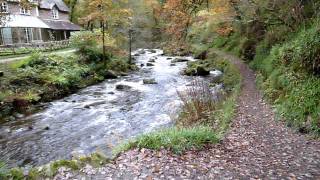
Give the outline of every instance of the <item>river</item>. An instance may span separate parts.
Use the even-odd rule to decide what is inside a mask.
[[[171,62],[170,57],[163,56],[163,51],[159,50],[137,50],[146,52],[136,57],[137,65],[145,64],[151,59],[155,59],[154,66],[144,66],[138,71],[123,77],[113,80],[107,80],[102,83],[88,87],[63,99],[52,102],[47,104],[45,109],[37,113],[22,119],[1,124],[0,129],[0,161],[6,162],[10,167],[19,166],[25,167],[42,165],[54,160],[63,159],[70,159],[73,154],[81,154],[86,155],[96,152],[100,152],[110,156],[113,147],[135,136],[161,128],[171,126],[178,113],[181,102],[177,95],[177,90],[183,90],[190,81],[190,78],[180,75],[181,70],[186,66],[186,62],[176,63],[176,66],[171,66]],[[158,84],[144,85],[142,80],[146,78],[154,78]],[[132,89],[124,90],[117,90],[115,86],[120,85],[128,85]],[[190,56],[185,58],[193,60]]]

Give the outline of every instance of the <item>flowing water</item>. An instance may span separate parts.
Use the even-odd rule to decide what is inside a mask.
[[[27,166],[42,165],[53,160],[71,158],[73,154],[82,154],[86,155],[97,151],[111,156],[111,149],[116,145],[128,139],[140,134],[148,132],[161,127],[171,126],[181,103],[177,95],[177,90],[184,88],[187,83],[187,78],[179,74],[181,70],[185,67],[186,63],[179,63],[175,66],[170,66],[171,62],[166,56],[162,56],[163,51],[159,50],[153,53],[147,49],[145,53],[140,55],[136,58],[138,65],[145,64],[152,58],[157,58],[151,67],[144,66],[140,71],[118,79],[112,80],[108,80],[100,84],[89,87],[82,90],[77,93],[63,99],[49,103],[46,109],[40,112],[20,120],[1,124],[0,129],[0,161],[4,161],[10,166]],[[143,84],[144,78],[155,78],[158,84],[148,85]],[[124,90],[116,90],[116,86],[120,84],[127,85],[132,89]]]

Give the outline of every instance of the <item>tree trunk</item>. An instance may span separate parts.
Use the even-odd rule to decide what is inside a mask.
[[[103,38],[102,36],[103,48],[103,61],[105,64],[106,66],[106,54],[105,39],[105,23],[103,22],[101,22],[102,30],[102,34]]]

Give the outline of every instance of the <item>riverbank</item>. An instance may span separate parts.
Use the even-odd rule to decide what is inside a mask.
[[[55,55],[44,55],[40,53],[36,53],[21,61],[1,64],[4,73],[1,77],[0,96],[0,118],[2,122],[21,118],[41,108],[41,103],[47,102],[64,97],[77,91],[82,88],[95,84],[109,78],[115,78],[132,70],[136,69],[136,67],[129,65],[126,61],[115,58],[110,59],[105,63],[100,61],[83,58],[77,54],[73,54],[65,56]]]
[[[175,130],[174,128],[162,131],[163,138],[159,138],[164,140],[169,138],[171,143],[168,143],[166,147],[171,150],[171,147],[178,147],[174,149],[176,153],[182,153],[185,151],[196,148],[203,148],[209,143],[217,143],[222,136],[229,125],[229,123],[234,113],[234,110],[236,95],[234,90],[239,89],[238,81],[234,81],[234,86],[226,85],[230,91],[227,93],[226,100],[222,103],[218,103],[213,106],[217,110],[213,112],[203,109],[206,111],[192,113],[201,113],[198,119],[194,119],[195,121],[193,125],[191,123],[188,127],[184,125],[179,125]],[[164,78],[163,66],[171,67],[165,71],[170,78],[172,73],[172,78],[177,79],[176,73],[182,72],[181,65],[185,63],[170,57],[153,58],[143,59],[147,63],[151,63],[148,61],[154,61],[155,67],[144,67],[148,69],[153,68],[160,73],[155,79],[158,85],[150,85],[152,86],[160,87],[164,86],[168,88],[171,84],[163,84],[166,82],[172,81],[172,80]],[[221,63],[223,60],[217,60],[217,64],[213,66],[214,63],[211,63],[211,67],[205,67],[209,70],[219,69],[226,75],[221,78],[215,78],[217,76],[210,75],[213,77],[211,82],[212,88],[221,83],[226,79],[230,79],[230,78],[237,75],[231,75],[237,71],[230,71],[229,66],[232,64]],[[141,136],[145,138],[138,138],[140,142],[144,142],[145,146],[141,145],[144,143],[139,143],[139,148],[150,147],[150,142],[157,140],[152,138],[158,137],[152,133]],[[55,164],[60,164],[61,166],[76,167],[81,169],[83,164],[79,159],[75,161],[62,161],[63,163],[56,162]],[[171,111],[174,109],[173,102],[174,99],[180,99],[177,97],[170,97],[177,92],[172,94],[170,90],[166,89],[167,92],[165,96],[161,97],[165,100],[167,95],[172,99],[169,103]],[[179,80],[175,80],[175,87],[179,84],[186,85],[187,82]],[[184,115],[179,118],[182,123],[183,119],[187,119],[186,114],[188,113],[187,109],[184,109]],[[208,116],[212,117],[207,122],[201,122],[202,119]],[[161,143],[167,143],[163,141],[158,141],[156,147],[162,147]],[[189,62],[189,68],[193,68],[196,62]],[[162,124],[166,122],[163,115],[161,115],[162,119],[159,123]],[[45,169],[50,172],[52,171],[50,164]],[[36,170],[40,174],[43,176],[43,171]],[[162,111],[166,109],[167,105],[164,104]],[[154,118],[158,117],[159,110],[154,109],[158,112]],[[138,146],[131,144],[131,149]],[[176,66],[171,66],[173,61],[175,62]],[[119,152],[129,149],[121,149],[117,151]],[[194,77],[189,80],[195,79],[199,79]],[[134,83],[129,83],[131,87]],[[144,120],[146,120],[146,116],[144,116]],[[187,143],[180,143],[185,141]],[[189,84],[193,81],[189,81]],[[156,101],[151,99],[150,101]],[[154,110],[150,110],[151,113]],[[54,126],[52,130],[54,132]],[[148,139],[150,141],[144,141]],[[157,101],[158,103],[163,103]],[[147,123],[152,123],[152,121]]]
[[[59,168],[58,173],[55,177],[57,179],[79,179],[83,178],[94,179],[140,179],[200,179],[245,178],[243,179],[264,177],[271,178],[280,178],[290,177],[300,179],[308,178],[313,179],[320,177],[319,170],[319,151],[320,145],[319,141],[313,140],[306,136],[299,134],[287,128],[285,124],[275,120],[275,115],[271,107],[267,102],[263,100],[263,96],[256,86],[254,73],[245,63],[235,56],[216,50],[216,53],[224,57],[234,63],[240,70],[243,79],[242,84],[242,90],[239,96],[236,107],[236,114],[230,128],[220,143],[208,145],[201,150],[190,150],[178,155],[167,149],[153,150],[136,148],[121,154],[116,158],[108,163],[99,166],[87,164],[75,170],[69,166]]]

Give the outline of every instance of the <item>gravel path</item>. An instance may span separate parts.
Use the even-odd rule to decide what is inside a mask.
[[[144,149],[140,150],[135,149],[127,152],[118,157],[114,162],[97,169],[93,168],[89,165],[77,173],[71,172],[66,169],[62,168],[55,179],[143,179],[151,180],[152,179],[294,179],[320,179],[320,142],[294,132],[283,124],[274,120],[274,114],[270,106],[263,101],[261,93],[256,89],[254,72],[249,69],[242,61],[233,56],[217,51],[217,53],[226,57],[234,62],[239,68],[244,79],[242,92],[238,102],[237,116],[234,121],[230,130],[221,144],[212,145],[201,151],[190,151],[181,156],[177,156],[165,150],[158,152]]]

